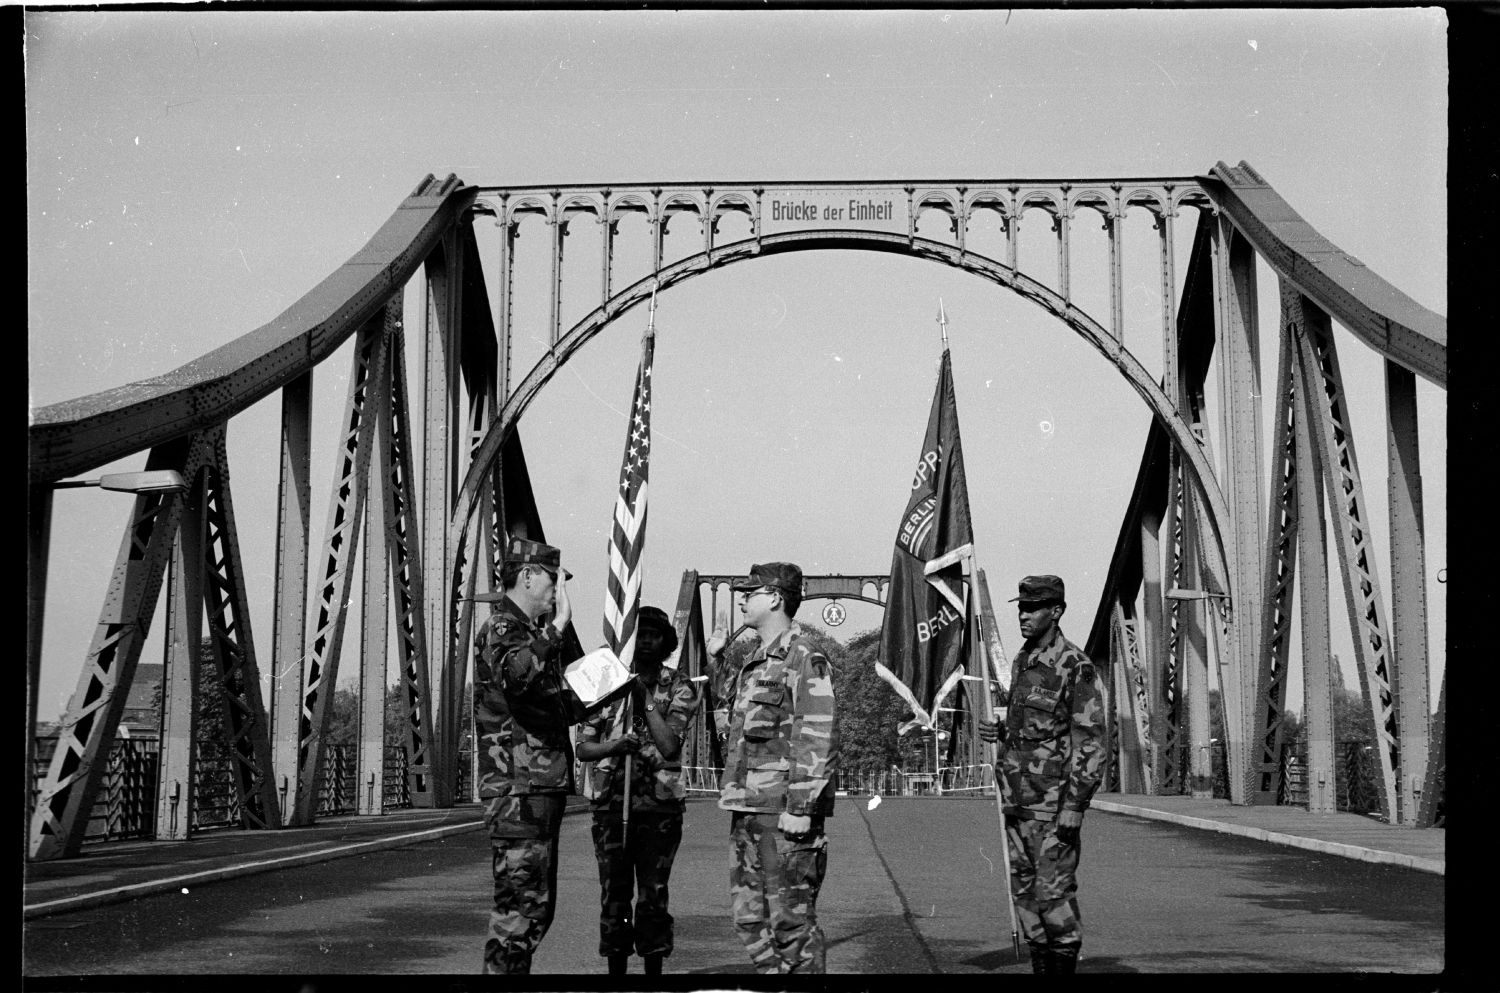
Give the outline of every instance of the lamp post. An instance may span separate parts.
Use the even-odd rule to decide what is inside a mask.
[[[189,487],[181,473],[175,470],[149,470],[140,472],[106,474],[94,479],[33,482],[29,485],[27,524],[28,557],[27,564],[27,671],[28,719],[26,729],[26,751],[27,801],[25,805],[26,829],[29,834],[32,810],[31,795],[39,698],[40,664],[53,490],[88,487],[131,493],[182,493]]]

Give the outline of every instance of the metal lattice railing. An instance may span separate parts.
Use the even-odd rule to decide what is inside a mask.
[[[85,837],[86,842],[150,839],[156,836],[159,747],[158,737],[133,736],[112,742],[104,782],[93,808]],[[223,743],[200,742],[193,789],[192,832],[241,827],[234,757]],[[356,745],[330,744],[325,746],[319,795],[319,817],[357,813]],[[385,809],[411,808],[406,750],[401,746],[385,746],[382,790]],[[34,806],[58,740],[55,736],[38,736],[36,741],[28,806]],[[456,778],[457,797],[468,797],[471,777],[468,753],[461,751]],[[167,816],[176,817],[178,806],[170,805]],[[716,778],[711,791],[718,792]]]

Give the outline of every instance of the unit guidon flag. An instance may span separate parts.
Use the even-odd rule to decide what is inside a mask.
[[[963,676],[969,605],[964,571],[973,554],[973,538],[949,353],[945,346],[925,436],[911,484],[911,493],[896,536],[877,669],[912,709],[918,722],[930,728],[935,724],[935,708]]]

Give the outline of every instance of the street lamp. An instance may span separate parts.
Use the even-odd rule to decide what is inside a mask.
[[[95,479],[55,481],[51,485],[52,489],[75,488],[96,486],[103,489],[121,492],[140,493],[178,493],[187,491],[188,485],[178,470],[152,470],[148,471],[108,474]]]
[[[1164,594],[1167,599],[1186,601],[1201,600],[1213,598],[1223,598],[1228,599],[1230,594],[1221,592],[1175,588],[1171,588]]]

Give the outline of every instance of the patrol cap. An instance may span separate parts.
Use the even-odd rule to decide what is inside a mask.
[[[535,565],[548,569],[555,573],[560,571],[564,579],[572,579],[571,573],[560,568],[560,550],[553,546],[540,542],[518,537],[512,537],[505,550],[505,561],[528,565]],[[476,602],[499,602],[507,597],[503,589],[491,592],[477,594],[470,599]]]
[[[803,585],[802,571],[796,564],[781,562],[772,562],[752,565],[748,576],[731,584],[732,591],[750,591],[765,587],[770,587],[794,593],[801,597]]]
[[[1031,575],[1023,578],[1019,584],[1019,595],[1008,602],[1015,602],[1043,604],[1061,603],[1065,602],[1065,592],[1063,580],[1056,575]]]
[[[525,565],[538,565],[555,573],[560,571],[565,579],[572,579],[572,574],[566,570],[561,570],[560,563],[561,554],[559,549],[541,542],[519,537],[511,537],[504,556],[506,562],[514,562]]]

